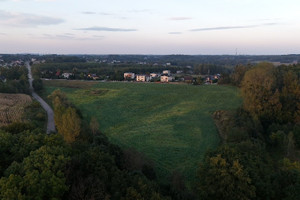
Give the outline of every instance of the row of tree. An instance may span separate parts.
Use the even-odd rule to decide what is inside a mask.
[[[58,117],[62,122],[58,127],[58,134],[54,134],[48,135],[33,124],[23,123],[17,123],[4,127],[0,131],[0,199],[6,200],[17,199],[93,199],[170,199],[160,194],[158,185],[149,179],[155,179],[155,174],[153,168],[146,162],[142,162],[141,170],[132,165],[135,156],[142,158],[139,154],[121,150],[118,146],[111,144],[105,136],[99,132],[97,122],[92,120],[89,126],[81,122],[80,114],[76,114],[77,109],[71,105],[65,97],[63,93],[56,91],[51,96],[55,108],[56,122]],[[75,125],[70,119],[74,115],[78,117]],[[72,130],[66,132],[65,127]],[[78,129],[72,127],[74,124]],[[62,114],[61,109],[65,111]]]
[[[1,81],[0,79],[0,92],[3,93],[22,93],[29,94],[29,85],[27,77],[27,69],[23,66],[13,66],[15,67],[10,67],[8,68],[4,67],[0,67],[0,76],[2,76],[5,81]]]
[[[217,111],[214,116],[222,139],[222,143],[218,149],[214,151],[208,152],[199,168],[197,188],[200,199],[300,199],[300,172],[299,151],[300,123],[299,119],[300,109],[300,81],[299,66],[283,66],[275,67],[268,63],[261,63],[254,66],[238,66],[230,77],[232,83],[241,87],[241,92],[243,99],[243,107],[235,111]]]

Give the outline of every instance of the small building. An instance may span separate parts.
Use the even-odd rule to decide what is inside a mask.
[[[59,70],[58,70],[55,75],[59,77],[61,75],[61,71]]]
[[[88,74],[88,76],[87,77],[94,80],[99,80],[100,78],[95,74]]]
[[[153,78],[157,78],[161,75],[158,73],[150,73],[150,80],[155,79]]]
[[[151,78],[147,75],[142,74],[138,74],[137,76],[136,74],[136,81],[139,82],[148,82],[150,79]]]
[[[171,75],[171,71],[169,70],[163,70],[163,73],[162,74],[170,76]]]
[[[63,73],[62,76],[64,78],[69,79],[69,77],[73,75],[72,73]]]
[[[163,82],[171,82],[173,79],[173,77],[167,75],[163,75],[160,77],[160,81]]]
[[[126,80],[130,80],[135,79],[135,73],[127,72],[125,73],[124,74],[124,79]]]

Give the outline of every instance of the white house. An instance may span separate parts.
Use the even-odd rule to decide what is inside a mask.
[[[136,75],[136,81],[139,82],[148,82],[150,79],[150,77],[146,75],[140,74],[138,75]]]
[[[170,70],[164,70],[162,74],[170,76],[171,74]]]
[[[160,74],[158,73],[150,73],[150,80],[153,80],[151,79],[156,78],[160,76]]]
[[[125,81],[127,79],[135,79],[135,73],[127,72],[125,74],[124,72],[124,77]]]
[[[71,73],[63,73],[62,76],[67,79],[70,78],[68,77],[74,74]]]
[[[163,82],[171,82],[173,79],[173,77],[167,75],[163,75],[160,77],[160,81]]]

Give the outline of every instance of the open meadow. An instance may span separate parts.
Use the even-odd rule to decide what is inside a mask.
[[[216,110],[231,110],[240,106],[242,102],[237,88],[228,86],[197,86],[182,84],[177,85],[169,84],[145,83],[107,82],[62,81],[54,80],[52,81],[44,81],[45,89],[43,96],[46,96],[56,89],[60,89],[67,94],[67,96],[81,111],[85,120],[89,121],[92,117],[96,117],[100,125],[101,131],[108,136],[111,142],[119,145],[124,148],[134,148],[143,153],[155,163],[155,168],[159,178],[164,181],[173,171],[181,172],[189,183],[195,178],[198,165],[207,150],[216,148],[220,140],[213,120],[212,115]]]
[[[26,106],[30,105],[32,101],[31,97],[29,95],[21,94],[12,94],[0,93],[0,127],[6,125],[7,125],[13,122],[20,122],[24,121],[23,117],[24,111]]]

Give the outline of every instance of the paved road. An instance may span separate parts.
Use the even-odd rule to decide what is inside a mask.
[[[26,66],[28,70],[28,76],[30,88],[29,88],[31,93],[34,99],[35,98],[40,103],[43,108],[47,113],[48,120],[47,125],[47,132],[48,134],[52,132],[56,132],[54,118],[54,113],[52,109],[38,94],[34,92],[34,87],[33,89],[32,83],[33,79],[31,71],[31,67],[29,63],[30,62],[26,62]]]

